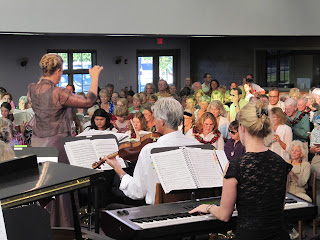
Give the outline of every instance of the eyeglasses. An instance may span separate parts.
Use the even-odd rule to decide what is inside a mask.
[[[238,133],[238,131],[234,131],[230,130],[228,131],[232,134],[234,134]]]

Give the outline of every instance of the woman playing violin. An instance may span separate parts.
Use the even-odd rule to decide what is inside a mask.
[[[155,132],[156,130],[155,126],[153,113],[151,107],[152,105],[149,103],[144,105],[144,116],[147,122],[147,130],[151,132]]]
[[[142,136],[146,134],[151,133],[146,131],[147,127],[147,123],[143,113],[139,112],[138,112],[133,115],[132,124],[129,128],[130,130],[125,133],[132,139],[138,139]]]

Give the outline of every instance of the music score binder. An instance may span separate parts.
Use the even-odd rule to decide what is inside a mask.
[[[204,188],[222,187],[223,183],[223,172],[228,161],[223,150],[213,150],[213,145],[194,145],[192,146],[163,148],[153,149],[151,152],[151,156],[161,184],[165,193],[168,193],[174,190],[180,190]]]
[[[71,165],[87,168],[92,168],[92,164],[105,156],[118,151],[118,147],[119,143],[117,139],[114,135],[110,134],[111,135],[100,135],[77,137],[67,137],[63,139],[65,150]],[[117,155],[117,159],[122,167],[122,168],[126,168],[127,166],[123,159],[118,156]],[[113,168],[106,163],[101,166],[101,170],[112,170]]]

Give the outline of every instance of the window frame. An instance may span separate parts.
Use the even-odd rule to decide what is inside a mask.
[[[49,49],[48,48],[47,53],[53,53],[57,54],[62,53],[67,53],[68,55],[68,69],[62,71],[64,76],[66,74],[68,77],[68,84],[73,85],[74,74],[89,74],[89,69],[73,69],[73,54],[76,53],[91,53],[91,66],[93,66],[97,65],[97,51],[93,49]],[[83,84],[82,86],[82,92],[83,90]],[[72,67],[70,70],[70,66],[72,66]]]

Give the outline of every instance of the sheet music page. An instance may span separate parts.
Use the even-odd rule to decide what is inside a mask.
[[[105,155],[109,155],[118,151],[118,147],[117,143],[115,139],[93,139],[95,140],[91,140],[92,144],[97,156],[98,156],[98,160],[101,156],[102,159]],[[116,157],[122,168],[126,168],[126,166],[123,159],[118,156]],[[114,169],[106,163],[101,166],[102,171],[103,170],[107,170]]]
[[[3,240],[8,240],[7,238],[6,227],[5,229],[5,224],[4,220],[3,215],[1,204],[1,201],[0,203],[0,239]]]
[[[65,143],[65,147],[67,155],[69,159],[70,164],[76,166],[88,168],[92,168],[92,164],[97,161],[98,161],[98,158],[92,145],[91,140],[85,139],[86,140],[82,140],[67,142]]]
[[[196,189],[197,187],[186,163],[185,158],[181,149],[176,149],[178,150],[167,151],[159,153],[151,154],[152,159],[159,178],[162,186],[165,193],[168,193],[173,190]]]
[[[118,140],[119,141],[128,135],[124,134],[125,133],[118,133],[110,131],[104,131],[92,129],[88,130],[90,131],[85,131],[77,135],[78,137],[83,136],[87,136],[102,135],[106,135],[111,134],[115,136]]]
[[[217,156],[219,161],[222,168],[223,173],[224,172],[226,167],[226,166],[229,162],[224,151],[222,150],[216,150],[215,152]]]
[[[185,148],[189,157],[192,166],[198,181],[199,186],[198,187],[202,188],[221,187],[223,183],[222,171],[219,165],[218,160],[213,150],[210,150],[198,148]]]
[[[29,111],[29,109],[25,110],[14,109],[13,114],[15,122],[15,123],[17,126],[22,124],[23,120],[25,122],[29,122],[32,118],[34,115],[34,113],[31,107]]]

